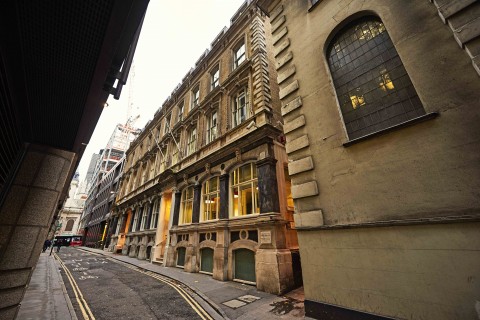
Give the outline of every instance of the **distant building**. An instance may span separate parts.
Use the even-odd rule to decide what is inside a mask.
[[[103,177],[98,184],[95,192],[91,193],[92,196],[87,199],[88,205],[84,228],[84,245],[89,247],[102,248],[106,245],[108,248],[108,243],[104,242],[107,238],[108,226],[107,222],[110,216],[110,212],[114,204],[115,197],[119,186],[119,181],[122,173],[125,157],[124,157],[114,165]]]
[[[110,198],[114,199],[114,195],[107,195],[105,190],[113,191],[110,185],[111,181],[105,178],[114,167],[118,170],[121,170],[122,166],[117,164],[124,160],[125,153],[133,139],[138,135],[139,130],[130,126],[128,122],[125,124],[117,124],[105,148],[100,150],[99,155],[94,154],[90,163],[88,173],[89,179],[86,179],[88,190],[88,194],[81,219],[80,226],[84,235],[85,245],[93,247],[98,247],[103,245],[99,240],[105,231],[106,221],[106,214],[109,212],[111,204]],[[92,173],[91,169],[93,164],[94,168]],[[110,175],[110,180],[114,179]]]
[[[274,1],[261,0],[262,9],[270,15],[280,90],[289,161],[288,167],[292,180],[292,193],[295,203],[295,225],[298,233],[304,281],[306,316],[320,319],[478,319],[480,300],[480,171],[480,30],[480,1],[405,1],[389,0],[343,1],[334,0]]]
[[[60,212],[59,220],[61,224],[60,229],[56,233],[56,235],[73,235],[78,234],[78,230],[80,218],[84,205],[85,201],[78,192],[79,190],[79,176],[77,172],[71,181],[70,186],[68,197],[65,202]]]
[[[256,5],[256,1],[246,1],[232,18],[230,27],[222,30],[177,87],[127,151],[127,160],[117,200],[117,227],[112,238],[111,249],[139,259],[145,259],[171,267],[183,268],[187,272],[204,272],[219,280],[231,280],[256,285],[259,290],[279,294],[301,284],[301,273],[296,232],[293,227],[293,208],[281,120],[279,99],[269,20]]]

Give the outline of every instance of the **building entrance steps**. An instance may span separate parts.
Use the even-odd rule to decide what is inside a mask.
[[[173,279],[186,285],[200,297],[203,301],[197,301],[200,303],[207,303],[221,315],[224,319],[242,319],[240,320],[259,319],[265,320],[272,319],[304,319],[304,307],[303,302],[304,298],[303,287],[292,291],[282,296],[278,296],[259,291],[253,286],[230,281],[221,281],[213,279],[210,275],[201,273],[192,273],[186,272],[179,268],[172,267],[168,267],[147,261],[109,252],[103,250],[84,247],[79,247],[80,249],[103,255],[132,265]]]

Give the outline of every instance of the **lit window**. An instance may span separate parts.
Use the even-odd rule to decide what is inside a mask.
[[[248,118],[248,111],[249,113],[248,104],[248,92],[246,87],[240,91],[233,97],[232,112],[232,122],[233,120],[232,126],[235,127],[242,123],[243,122]]]
[[[231,216],[235,217],[258,213],[259,213],[258,188],[258,183],[256,167],[252,162],[234,170],[231,174],[232,188],[231,186],[232,196],[232,211]]]
[[[424,110],[413,85],[382,22],[372,16],[354,22],[346,27],[337,34],[330,45],[327,53],[328,61],[346,129],[350,139],[358,138],[393,126],[425,114]]]
[[[202,221],[205,221],[217,219],[219,210],[220,199],[219,190],[219,177],[214,177],[204,183],[203,188],[204,195],[203,196],[203,208]]]
[[[189,187],[185,188],[182,193],[182,213],[180,223],[183,224],[187,224],[192,222],[193,199],[193,193],[194,195],[193,186]]]
[[[234,48],[234,60],[233,69],[236,69],[245,59],[245,43],[242,41],[238,46]]]
[[[197,106],[199,105],[199,86],[196,86],[192,91],[192,97],[191,110],[192,110]]]
[[[207,143],[209,143],[216,139],[217,137],[217,112],[215,111],[211,113],[210,113],[207,119]]]
[[[187,153],[186,151],[187,156],[193,154],[196,150],[196,139],[197,137],[196,128],[192,128],[189,133],[187,144]]]
[[[219,84],[219,66],[217,65],[211,72],[211,90],[215,89]]]

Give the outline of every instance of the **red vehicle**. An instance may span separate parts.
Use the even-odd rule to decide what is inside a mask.
[[[53,245],[56,246],[58,241],[60,244],[62,246],[78,246],[82,245],[82,236],[80,235],[68,235],[64,236],[57,236],[55,237]]]

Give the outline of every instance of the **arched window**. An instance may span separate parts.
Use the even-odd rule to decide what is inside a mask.
[[[214,220],[218,218],[219,207],[220,203],[219,186],[219,177],[217,176],[206,181],[203,186],[203,208],[202,221]]]
[[[231,216],[234,217],[260,213],[258,197],[258,182],[256,166],[252,163],[249,163],[234,170],[231,174],[231,178],[232,202],[233,208]]]
[[[194,192],[193,190],[193,186],[188,186],[190,187],[185,188],[182,193],[182,202],[181,200],[182,207],[181,224],[187,224],[192,222],[193,199]]]
[[[68,219],[65,229],[65,231],[72,231],[73,227],[75,221],[71,219],[69,221]]]
[[[353,22],[341,30],[333,39],[327,51],[327,57],[341,111],[349,139],[355,139],[396,125],[425,114],[425,112],[411,81],[382,22],[377,17],[368,17]]]

